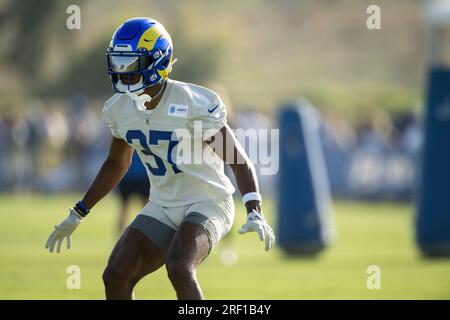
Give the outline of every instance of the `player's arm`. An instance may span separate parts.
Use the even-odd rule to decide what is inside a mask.
[[[109,153],[98,173],[95,179],[86,193],[81,202],[83,202],[89,211],[93,206],[105,196],[120,182],[130,166],[133,152],[133,148],[122,139],[112,137]]]
[[[113,137],[110,146],[109,153],[93,182],[82,200],[78,202],[75,206],[69,209],[69,216],[59,224],[55,226],[54,230],[50,235],[45,246],[51,253],[56,248],[59,254],[62,242],[67,237],[67,249],[70,249],[71,241],[70,237],[82,220],[89,212],[92,207],[106,195],[120,182],[130,165],[132,156],[133,150],[124,140]]]
[[[225,163],[230,165],[235,176],[238,188],[243,196],[243,201],[247,211],[247,222],[243,225],[239,231],[242,234],[253,231],[257,232],[261,241],[265,241],[265,247],[266,251],[273,247],[275,240],[274,234],[272,229],[265,220],[262,210],[262,199],[259,191],[259,187],[255,167],[248,157],[245,151],[237,139],[229,126],[225,125],[218,133],[211,138],[208,142],[215,152]]]

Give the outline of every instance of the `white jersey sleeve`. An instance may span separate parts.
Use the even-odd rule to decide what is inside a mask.
[[[218,94],[206,88],[199,86],[198,85],[192,98],[193,108],[192,118],[189,124],[192,128],[200,123],[203,131],[203,139],[206,140],[215,134],[227,124],[227,113],[225,105]]]
[[[122,139],[117,129],[117,125],[115,111],[115,107],[117,103],[120,98],[121,97],[116,94],[106,101],[104,105],[102,110],[105,121],[110,129],[113,136],[117,138]]]

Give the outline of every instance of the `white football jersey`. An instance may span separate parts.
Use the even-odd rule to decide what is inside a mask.
[[[106,102],[103,108],[104,115],[113,136],[124,140],[136,150],[146,169],[150,182],[150,200],[160,206],[169,207],[181,206],[204,201],[217,201],[234,193],[235,189],[229,179],[224,173],[224,165],[222,161],[199,161],[194,159],[194,147],[190,150],[182,148],[186,157],[186,151],[192,153],[192,161],[186,161],[187,157],[182,161],[178,160],[179,144],[179,132],[190,133],[192,143],[199,145],[203,151],[208,151],[218,158],[204,141],[206,137],[194,133],[194,127],[202,126],[203,130],[208,129],[209,137],[226,125],[226,107],[216,93],[204,87],[168,79],[166,87],[160,101],[155,109],[142,111],[138,109],[134,100],[125,94],[115,94]]]

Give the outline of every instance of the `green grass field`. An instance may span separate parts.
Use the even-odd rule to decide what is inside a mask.
[[[427,260],[421,257],[414,244],[412,229],[412,209],[409,205],[338,202],[334,205],[338,230],[338,241],[316,259],[287,258],[278,248],[269,253],[264,252],[263,247],[255,235],[238,236],[237,228],[244,220],[243,207],[238,207],[235,224],[231,240],[239,255],[238,263],[229,267],[221,266],[216,249],[199,270],[198,275],[207,299],[443,299],[450,299],[450,259]],[[53,196],[0,195],[0,299],[104,299],[101,275],[114,242],[114,230],[118,202],[112,195],[100,203],[74,234],[72,249],[61,254],[50,254],[43,249],[47,237],[54,225],[66,216],[68,207],[77,199],[78,195]],[[162,268],[139,283],[135,291],[137,299],[174,299],[175,295],[166,276],[166,270]],[[368,290],[366,284],[366,270],[369,265],[378,265],[381,269],[381,290]],[[66,271],[69,265],[78,265],[81,269],[81,290],[68,290],[66,284],[68,275]],[[266,200],[264,208],[269,221],[274,221],[273,204]],[[134,203],[134,211],[139,209]]]

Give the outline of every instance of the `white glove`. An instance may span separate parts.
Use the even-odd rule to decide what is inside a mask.
[[[275,238],[274,233],[272,229],[265,220],[263,214],[255,211],[251,211],[253,212],[248,213],[248,217],[247,222],[243,225],[239,231],[240,234],[244,234],[248,232],[257,232],[261,241],[265,241],[265,250],[267,251],[272,248],[275,242]]]
[[[60,253],[61,245],[64,238],[67,238],[67,249],[70,249],[71,245],[71,235],[81,222],[82,216],[77,213],[73,208],[69,208],[69,216],[59,224],[55,226],[55,230],[51,233],[46,243],[45,248],[48,249],[51,254],[54,250],[56,243],[57,245],[57,253]]]

